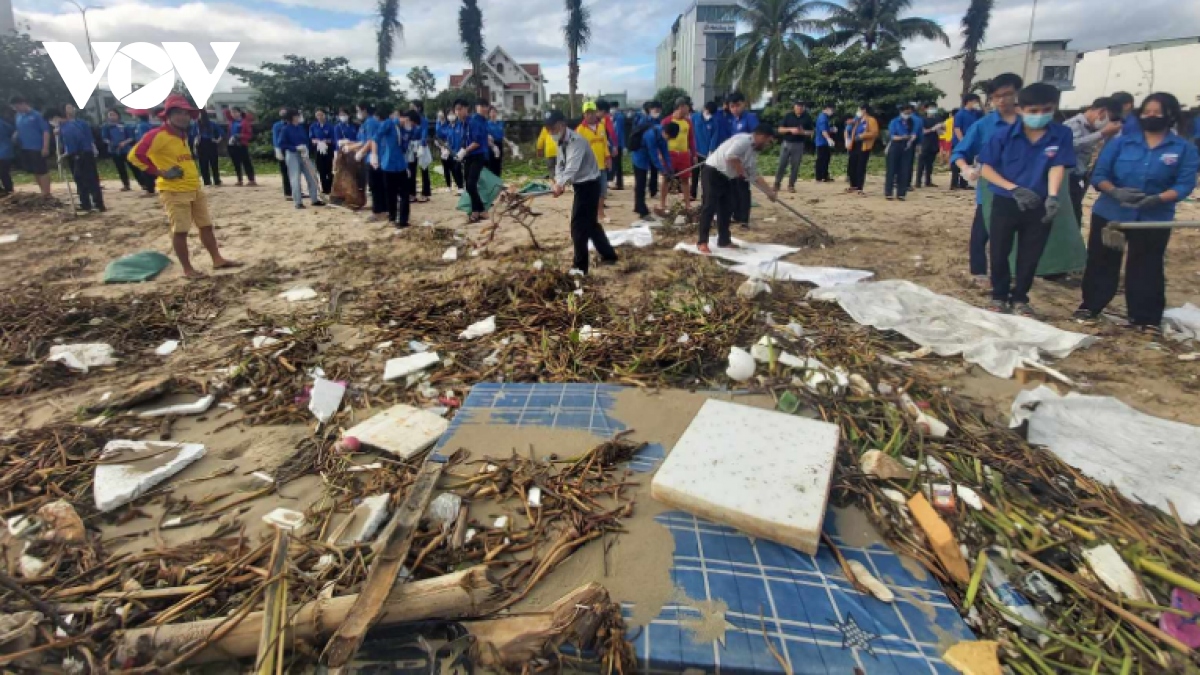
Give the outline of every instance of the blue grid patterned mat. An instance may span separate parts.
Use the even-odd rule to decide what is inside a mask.
[[[973,636],[933,578],[919,579],[902,566],[899,558],[884,544],[855,548],[840,538],[831,516],[824,527],[848,559],[857,560],[892,589],[897,599],[890,605],[856,592],[826,546],[814,557],[772,542],[751,539],[736,530],[679,512],[668,512],[657,518],[675,537],[673,581],[693,602],[718,601],[726,604],[724,641],[696,642],[689,624],[701,619],[699,610],[687,604],[668,604],[650,624],[630,631],[643,673],[678,673],[687,669],[730,674],[802,673],[848,675],[859,669],[866,674],[956,673],[939,658],[939,649]],[[610,385],[481,384],[474,387],[438,447],[442,446],[463,423],[486,413],[488,423],[582,429],[604,437],[627,428],[613,414],[615,395],[624,388]],[[635,470],[650,472],[665,455],[663,447],[651,445],[630,463]],[[787,668],[766,647],[768,637]]]

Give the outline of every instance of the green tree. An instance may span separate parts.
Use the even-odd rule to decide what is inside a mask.
[[[361,101],[392,104],[403,102],[404,93],[393,91],[390,79],[386,72],[356,70],[349,65],[349,61],[342,57],[313,60],[289,54],[283,63],[262,63],[258,71],[230,67],[230,72],[258,91],[254,104],[259,111],[268,111],[286,107],[308,110],[320,107],[332,110],[342,106],[351,107]]]
[[[963,42],[961,53],[963,57],[962,86],[961,97],[967,96],[971,91],[979,64],[977,54],[984,41],[990,20],[991,13],[994,6],[994,0],[970,0],[970,4],[962,20],[961,31]]]
[[[837,6],[827,19],[822,22],[822,27],[829,32],[820,41],[827,46],[839,47],[860,43],[869,51],[887,45],[899,45],[903,42],[918,39],[937,40],[949,47],[949,39],[938,23],[929,19],[916,17],[900,18],[900,14],[911,8],[912,0],[847,0],[845,7]]]
[[[421,66],[410,69],[407,76],[410,86],[420,100],[424,101],[437,90],[436,78],[427,66]]]
[[[376,33],[377,39],[378,72],[386,74],[388,70],[388,64],[394,54],[395,43],[398,38],[403,38],[403,26],[398,19],[399,11],[399,0],[378,0],[377,8],[379,23]]]
[[[758,99],[768,88],[774,92],[783,73],[802,63],[815,41],[807,32],[819,29],[822,22],[808,17],[815,11],[833,12],[841,7],[821,0],[743,0],[737,12],[738,21],[749,26],[749,30],[737,36],[733,53],[722,63],[717,80],[722,84],[735,86],[752,101]]]
[[[882,126],[898,114],[898,106],[904,102],[936,100],[944,94],[933,85],[918,82],[919,71],[905,66],[892,68],[899,56],[899,46],[887,45],[871,51],[857,44],[839,53],[825,48],[816,48],[810,54],[807,63],[794,69],[781,78],[776,101],[804,100],[819,106],[832,103],[839,114],[848,115],[861,103],[869,103]],[[767,110],[766,120],[780,119],[787,111],[785,105],[777,104]]]
[[[569,117],[574,117],[576,111],[573,104],[577,92],[580,71],[579,62],[579,55],[588,45],[591,38],[590,11],[584,5],[582,0],[566,0],[567,19],[563,26],[564,37],[569,54],[569,69],[568,76],[570,108],[567,113]]]
[[[660,89],[655,93],[654,100],[662,104],[666,110],[673,110],[675,101],[680,98],[690,98],[690,94],[682,88],[668,85]],[[699,105],[703,105],[702,101]]]
[[[454,101],[460,99],[466,100],[469,106],[474,106],[476,99],[476,91],[465,88],[456,89],[452,88],[444,90],[436,95],[427,105],[426,110],[428,115],[436,115],[437,112],[449,112],[452,110]]]
[[[0,91],[4,99],[0,104],[7,106],[7,98],[18,93],[26,97],[32,105],[38,108],[50,105],[60,105],[72,100],[69,91],[47,53],[25,33],[12,33],[5,35],[0,33]]]
[[[482,72],[485,48],[484,29],[484,19],[477,0],[463,0],[459,13],[458,24],[460,40],[463,50],[463,55],[472,66],[472,75],[470,79],[475,87],[476,97],[483,99],[483,81]]]

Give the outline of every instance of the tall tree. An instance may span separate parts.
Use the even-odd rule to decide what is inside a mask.
[[[839,47],[860,43],[869,51],[885,45],[899,45],[906,41],[918,39],[937,40],[949,47],[949,38],[936,21],[918,17],[900,18],[900,14],[911,8],[912,0],[848,0],[844,7],[838,6],[822,24],[827,33],[821,40],[824,45]]]
[[[402,103],[403,92],[392,91],[389,75],[373,70],[360,71],[351,67],[347,59],[340,57],[313,60],[290,54],[284,56],[284,62],[262,63],[257,71],[233,67],[228,71],[256,90],[254,104],[258,111],[277,110],[282,107],[293,107],[303,110],[311,110],[318,107],[333,110],[343,106],[352,108],[359,101],[397,103]]]
[[[961,22],[963,67],[962,76],[963,83],[961,95],[964,97],[971,93],[978,66],[977,54],[984,41],[995,0],[970,0],[970,4]]]
[[[570,108],[567,115],[573,118],[576,112],[574,104],[576,96],[580,71],[579,62],[579,55],[588,45],[591,39],[590,10],[584,6],[582,0],[566,0],[567,19],[563,26],[563,33],[569,53],[569,96]]]
[[[686,98],[690,97],[690,93],[681,88],[672,85],[668,85],[661,88],[655,93],[654,100],[662,104],[667,111],[673,110],[675,101],[681,98]]]
[[[39,43],[32,40],[28,34],[15,32],[8,34],[0,34],[0,93],[0,104],[7,105],[8,98],[14,94],[22,94],[36,107],[61,105],[73,100],[63,80],[49,56]]]
[[[406,76],[412,89],[416,94],[420,100],[425,101],[437,88],[436,79],[434,75],[427,66],[420,66],[411,69]]]
[[[807,51],[817,41],[806,33],[820,28],[822,22],[808,18],[813,11],[835,12],[840,6],[820,0],[743,0],[735,14],[738,22],[749,26],[749,30],[737,36],[732,55],[722,63],[718,72],[718,81],[726,85],[734,85],[752,101],[758,99],[766,89],[776,92],[781,75],[804,62]]]
[[[482,73],[485,48],[483,15],[478,5],[478,0],[463,0],[459,13],[458,23],[460,39],[463,49],[463,55],[471,65],[472,71],[472,80],[475,87],[476,95],[481,101],[484,97],[484,81]]]
[[[394,53],[396,38],[403,38],[403,26],[398,19],[399,7],[399,0],[378,0],[378,10],[379,25],[376,32],[377,38],[377,50],[378,70],[382,73],[388,73],[387,67]]]

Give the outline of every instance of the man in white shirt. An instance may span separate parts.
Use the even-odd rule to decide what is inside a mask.
[[[553,110],[546,117],[545,128],[558,147],[558,159],[554,178],[553,193],[556,198],[562,195],[569,184],[575,189],[571,217],[571,234],[574,250],[574,268],[586,274],[589,268],[589,241],[594,245],[604,264],[617,263],[618,256],[608,240],[598,218],[598,209],[602,195],[601,172],[589,142],[567,126],[565,116],[561,111]]]
[[[706,160],[701,179],[704,196],[700,219],[698,249],[701,253],[710,254],[711,250],[708,245],[710,231],[714,218],[717,222],[718,236],[717,247],[724,248],[733,246],[730,230],[730,224],[735,204],[736,179],[755,183],[773,202],[778,200],[777,192],[759,175],[757,165],[758,155],[770,146],[774,137],[774,129],[764,123],[755,128],[753,132],[734,135],[719,146]]]

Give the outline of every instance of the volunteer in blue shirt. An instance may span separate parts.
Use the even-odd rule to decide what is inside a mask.
[[[1102,241],[1103,231],[1110,222],[1169,222],[1175,219],[1176,203],[1188,197],[1195,188],[1200,164],[1200,150],[1173,131],[1183,114],[1177,98],[1169,93],[1154,93],[1144,99],[1137,113],[1139,128],[1136,132],[1123,133],[1106,144],[1094,168],[1092,184],[1101,194],[1093,208],[1088,250],[1088,262],[1083,281],[1083,302],[1075,317],[1086,320],[1095,319],[1108,306],[1118,290],[1123,252],[1106,247]],[[1125,231],[1128,253],[1125,284],[1128,318],[1132,326],[1153,331],[1159,328],[1165,306],[1164,258],[1171,234],[1168,228]]]
[[[626,113],[614,102],[609,110],[615,138],[613,158],[614,190],[624,190],[624,178],[623,161],[627,144],[626,135]]]
[[[917,114],[916,107],[914,103],[914,113],[913,117],[914,127],[914,136],[913,143],[909,144],[908,151],[909,173],[910,180],[909,191],[918,186],[914,182],[917,166],[917,159],[920,152],[920,144],[924,134],[925,121],[924,114]]]
[[[918,157],[917,168],[914,175],[914,187],[937,187],[932,182],[932,175],[935,162],[940,150],[939,146],[940,138],[945,128],[944,118],[935,103],[926,102],[921,105],[918,116],[920,120],[920,132],[918,137],[916,153]]]
[[[748,106],[745,96],[740,92],[734,91],[725,98],[726,110],[723,116],[719,141],[714,144],[718,147],[734,135],[753,132],[760,124],[756,115],[748,110]],[[732,221],[744,227],[749,227],[751,205],[750,184],[746,179],[734,179],[734,205]]]
[[[978,179],[978,171],[973,165],[976,159],[998,130],[1019,120],[1017,97],[1024,81],[1014,73],[1004,73],[992,79],[988,84],[987,91],[993,110],[972,127],[954,148],[950,160],[952,166],[973,181]],[[989,288],[991,282],[988,272],[988,248],[989,236],[983,212],[983,182],[976,184],[976,207],[970,235],[969,269],[976,285],[981,288]]]
[[[309,158],[309,139],[303,116],[298,110],[285,110],[283,118],[285,123],[279,131],[276,149],[278,154],[284,155],[285,169],[282,176],[290,178],[291,186],[290,192],[296,209],[303,209],[301,183],[301,177],[307,184],[313,207],[318,207],[326,205],[320,198],[319,185],[313,172]]]
[[[237,178],[236,187],[257,187],[255,172],[249,152],[249,145],[253,136],[253,115],[235,106],[223,110],[228,125],[227,152],[236,172]],[[244,177],[249,181],[244,183]]]
[[[691,119],[692,131],[696,145],[697,163],[704,163],[708,156],[715,148],[712,144],[715,134],[716,121],[714,117],[717,111],[717,106],[715,102],[711,101],[705,104],[702,110],[692,114]],[[691,171],[691,199],[697,199],[699,195],[700,171]]]
[[[352,142],[356,142],[358,130],[357,127],[350,119],[350,110],[344,107],[339,109],[337,117],[337,122],[334,126],[333,135],[335,149],[339,149],[343,145],[342,141]]]
[[[951,147],[952,151],[962,140],[971,127],[982,118],[982,105],[980,97],[975,94],[970,94],[963,98],[962,107],[953,115],[953,135],[951,139]],[[952,164],[951,169],[951,181],[950,190],[970,189],[969,183],[961,177],[958,167]]]
[[[486,208],[479,191],[479,180],[488,160],[489,146],[489,137],[488,122],[486,116],[490,105],[481,99],[476,105],[476,112],[470,115],[466,122],[464,146],[459,149],[456,157],[465,164],[466,189],[471,199],[471,212],[468,219],[469,224],[480,222],[486,217]],[[467,116],[469,107],[466,101],[461,99],[455,102],[455,112],[458,117],[463,118]]]
[[[910,184],[912,165],[910,159],[911,149],[915,144],[917,136],[916,121],[913,117],[913,105],[904,104],[899,115],[889,122],[889,142],[887,147],[886,160],[885,195],[887,200],[893,200],[893,192],[900,201],[904,201]]]
[[[193,121],[189,127],[189,143],[194,149],[194,153],[204,185],[221,187],[221,180],[219,170],[219,160],[218,147],[224,137],[221,126],[213,120],[206,110],[201,110],[198,119]]]
[[[643,134],[648,126],[660,126],[660,120],[662,112],[662,103],[657,101],[649,101],[643,104],[643,112],[635,120],[635,127],[631,135]],[[648,181],[648,192],[651,199],[656,198],[658,194],[659,176],[659,168],[651,165]],[[714,121],[714,131],[720,126],[720,121]]]
[[[829,169],[833,148],[835,147],[833,121],[834,105],[827,103],[823,107],[815,123],[815,130],[814,141],[816,148],[815,178],[816,182],[823,182],[827,183],[834,182],[829,173]]]
[[[1066,126],[1052,122],[1061,96],[1057,87],[1044,83],[1036,83],[1023,88],[1017,96],[1022,119],[996,133],[979,158],[983,165],[981,173],[993,194],[991,221],[991,249],[992,311],[1013,313],[1030,318],[1036,317],[1029,300],[1029,293],[1055,217],[1061,207],[1059,196],[1066,170],[1075,165],[1072,133]],[[1009,256],[1015,241],[1017,248],[1015,281],[1010,273]]]
[[[101,129],[101,137],[105,145],[107,153],[112,160],[123,186],[121,191],[126,192],[131,190],[126,157],[132,144],[132,138],[124,124],[121,123],[118,111],[109,109],[106,114],[107,120]]]
[[[47,111],[46,116],[50,118],[52,126],[57,127],[62,154],[67,158],[76,187],[80,210],[87,212],[92,210],[93,206],[100,212],[106,211],[96,163],[97,151],[90,126],[87,122],[76,117],[77,111],[73,105],[64,105],[65,113],[54,110]]]
[[[0,109],[0,198],[8,196],[15,190],[11,175],[12,165],[15,158],[15,150],[14,137],[17,129],[7,117],[7,111]]]
[[[26,99],[20,95],[15,95],[10,98],[10,103],[16,111],[15,123],[17,138],[17,154],[22,168],[34,176],[43,196],[51,197],[50,180],[47,163],[50,151],[51,127],[42,115],[31,107]]]
[[[309,127],[308,133],[311,144],[315,152],[314,161],[317,175],[322,193],[329,194],[332,188],[333,176],[333,157],[336,146],[335,141],[334,126],[323,109],[317,109],[315,113],[315,120]]]
[[[1200,111],[1194,113],[1192,124],[1192,140],[1199,151],[1200,149]]]
[[[448,190],[454,190],[460,195],[464,186],[463,173],[463,168],[457,157],[463,138],[464,121],[460,120],[452,109],[449,113],[439,111],[435,131],[441,147],[440,151],[444,176]]]
[[[664,126],[651,125],[642,132],[641,137],[634,145],[635,149],[632,154],[635,183],[635,212],[643,219],[649,218],[651,213],[646,202],[646,196],[649,180],[649,173],[652,168],[664,173],[670,168],[668,141],[677,138],[680,131],[678,125],[672,122]]]
[[[409,110],[417,113],[418,120],[413,129],[413,136],[412,141],[416,147],[413,151],[409,153],[411,159],[410,168],[410,195],[414,201],[424,203],[429,201],[432,194],[428,164],[424,169],[420,167],[420,153],[428,150],[429,125],[424,113],[424,104],[420,101],[412,101]],[[417,183],[418,171],[421,179],[420,193],[418,195],[418,187]]]
[[[487,112],[488,118],[487,123],[489,150],[487,168],[498,177],[502,175],[504,155],[504,142],[505,132],[504,125],[495,106],[489,106]]]
[[[1136,133],[1140,131],[1138,116],[1134,111],[1135,104],[1135,100],[1132,94],[1124,91],[1119,91],[1112,94],[1110,98],[1114,103],[1121,106],[1121,111],[1122,133]]]
[[[360,123],[357,138],[362,147],[358,152],[359,159],[365,159],[366,184],[370,190],[372,214],[369,219],[374,222],[385,220],[387,216],[383,175],[379,169],[377,151],[368,149],[376,134],[380,125],[387,116],[386,107],[382,103],[378,109],[365,102],[358,105],[356,114]]]
[[[410,144],[414,139],[416,125],[420,119],[419,114],[412,110],[401,113],[397,109],[398,119],[389,119],[382,121],[377,130],[374,138],[379,160],[379,168],[382,173],[384,182],[384,192],[389,222],[396,228],[409,228],[411,190],[409,184],[412,180],[408,158]]]
[[[291,111],[282,107],[279,111],[279,119],[272,126],[272,142],[282,181],[284,195],[286,199],[292,199],[292,181],[289,176],[285,150],[282,144],[282,133],[290,123],[289,115]]]
[[[138,144],[144,136],[154,129],[154,125],[150,121],[150,112],[145,110],[131,110],[130,112],[138,120],[133,129],[132,137],[133,141],[130,145],[130,149]],[[137,169],[133,164],[129,164],[135,178],[144,191],[143,197],[154,196],[156,189],[156,177],[150,174]]]

